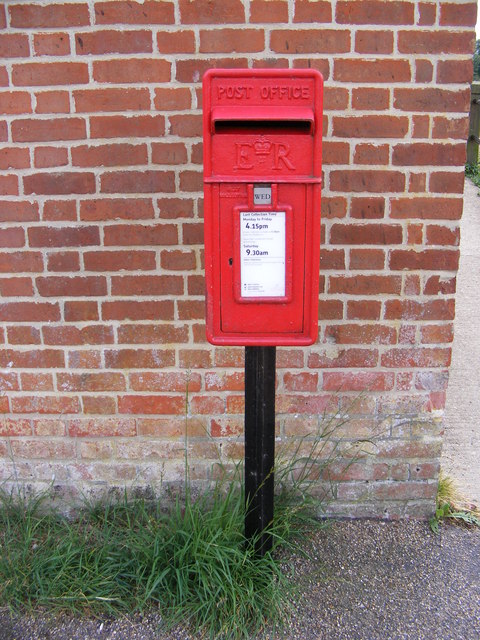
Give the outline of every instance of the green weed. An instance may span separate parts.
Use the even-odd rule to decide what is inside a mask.
[[[476,526],[480,527],[480,514],[477,509],[466,501],[459,490],[456,483],[453,479],[442,472],[440,472],[437,491],[435,515],[428,522],[433,533],[438,533],[441,524],[446,520],[471,526]]]

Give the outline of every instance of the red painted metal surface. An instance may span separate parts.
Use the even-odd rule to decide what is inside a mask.
[[[206,318],[208,339],[212,344],[256,346],[309,345],[317,338],[320,244],[321,139],[323,83],[321,75],[315,70],[275,70],[211,69],[205,74],[203,82],[204,148]]]

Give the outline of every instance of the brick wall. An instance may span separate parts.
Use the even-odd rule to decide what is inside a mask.
[[[432,509],[441,443],[443,411],[453,335],[455,289],[476,4],[468,1],[368,0],[345,1],[223,0],[21,2],[13,0],[0,5],[0,193],[0,343],[0,478],[41,488],[51,482],[66,496],[113,486],[153,486],[182,477],[187,380],[189,408],[189,451],[193,478],[211,478],[218,450],[224,460],[241,455],[243,410],[243,348],[210,348],[204,336],[201,111],[201,74],[210,67],[316,67],[325,75],[323,224],[319,340],[312,348],[278,348],[277,425],[279,439],[290,441],[315,431],[325,410],[330,414],[348,406],[348,420],[335,434],[345,442],[375,434],[373,453],[350,466],[331,510],[352,515],[424,515]]]

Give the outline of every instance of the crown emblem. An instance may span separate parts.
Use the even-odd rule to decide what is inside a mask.
[[[272,144],[268,139],[263,136],[259,137],[254,143],[254,150],[256,155],[260,157],[261,162],[265,160],[266,156],[268,156],[271,150]]]

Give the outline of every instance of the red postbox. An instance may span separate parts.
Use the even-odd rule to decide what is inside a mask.
[[[204,143],[204,181],[205,203],[204,211],[207,339],[213,344],[256,346],[309,345],[317,338],[320,243],[321,141],[323,83],[321,74],[314,70],[289,70],[212,69],[206,72],[203,83]]]

